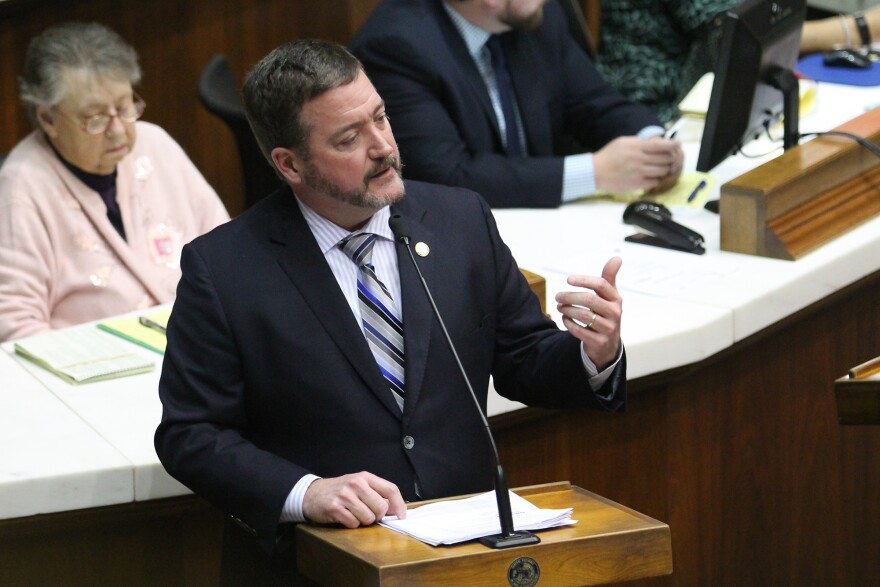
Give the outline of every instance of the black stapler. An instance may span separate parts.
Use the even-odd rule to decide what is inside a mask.
[[[648,201],[640,200],[629,204],[622,215],[624,223],[638,227],[651,234],[639,233],[626,237],[626,241],[693,253],[701,255],[705,253],[703,237],[698,233],[672,220],[672,215],[668,208],[660,204]]]

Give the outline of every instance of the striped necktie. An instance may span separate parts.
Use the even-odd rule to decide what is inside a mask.
[[[403,409],[404,387],[404,346],[402,321],[398,317],[394,301],[384,284],[379,280],[371,263],[372,251],[377,235],[369,233],[352,234],[339,242],[339,246],[359,268],[357,283],[358,297],[365,337],[383,375],[387,380],[399,406]]]

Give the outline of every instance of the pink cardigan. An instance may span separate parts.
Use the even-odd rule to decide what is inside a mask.
[[[173,301],[180,274],[179,258],[182,245],[230,219],[221,201],[180,147],[164,130],[150,123],[138,122],[134,150],[118,164],[117,197],[128,242],[124,241],[109,222],[102,198],[68,171],[53,152],[42,133],[34,132],[17,145],[0,169],[0,341],[7,340]]]

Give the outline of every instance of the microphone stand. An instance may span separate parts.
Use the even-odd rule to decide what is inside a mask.
[[[500,534],[486,536],[479,538],[480,542],[488,547],[498,549],[539,543],[541,538],[528,531],[515,531],[512,516],[508,486],[495,441],[488,423],[449,334],[413,253],[410,244],[409,230],[405,220],[398,214],[393,214],[389,220],[389,225],[397,240],[404,245],[413,264],[431,307],[472,398],[485,430],[490,444],[494,463],[494,485],[501,530]]]

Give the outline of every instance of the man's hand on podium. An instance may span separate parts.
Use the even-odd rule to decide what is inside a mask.
[[[319,523],[338,523],[348,528],[355,528],[362,525],[370,525],[388,515],[395,515],[401,519],[406,518],[406,504],[395,484],[367,472],[362,472],[333,478],[318,479],[311,483],[305,494],[303,501],[303,512],[308,520]]]

